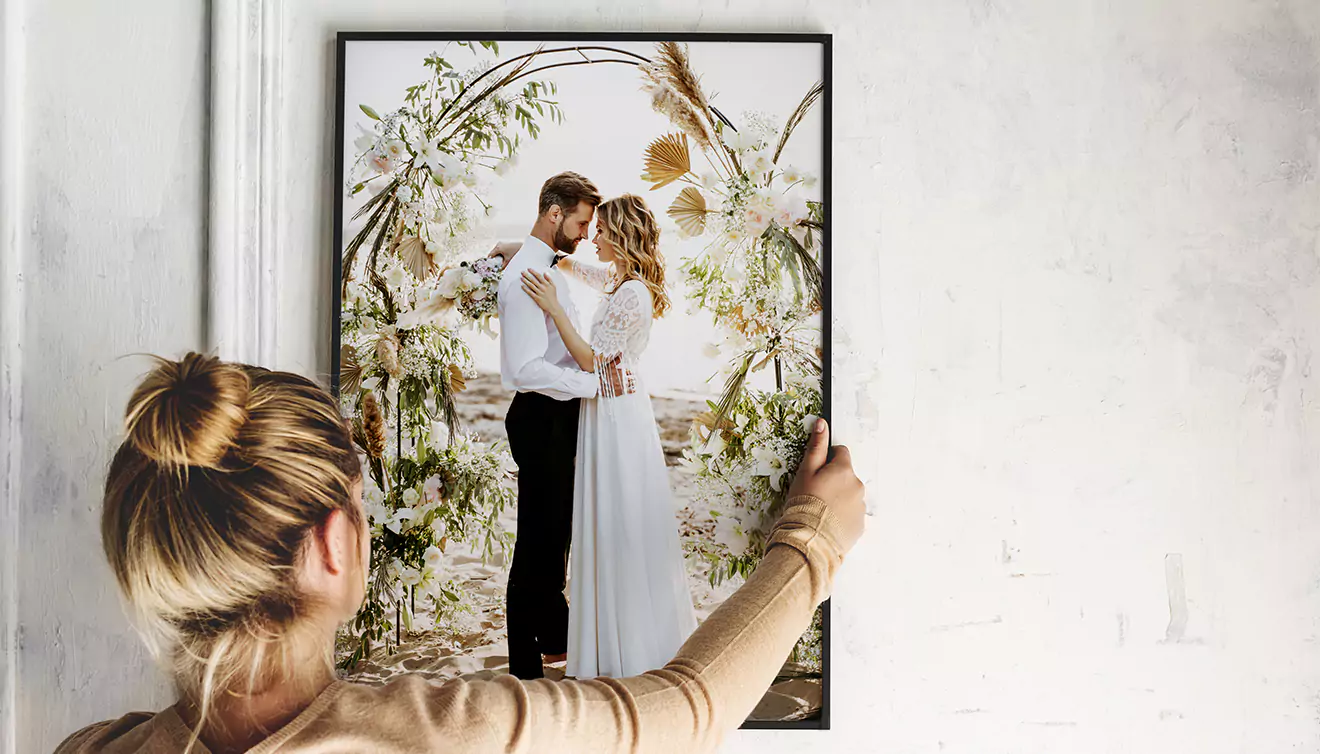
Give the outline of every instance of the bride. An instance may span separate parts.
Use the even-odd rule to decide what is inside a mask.
[[[600,204],[593,239],[601,265],[588,264],[565,254],[556,261],[557,268],[606,294],[593,319],[589,340],[582,338],[563,309],[550,276],[529,269],[523,273],[523,287],[555,323],[566,346],[582,369],[600,374],[600,398],[581,401],[575,479],[569,593],[568,677],[626,677],[661,665],[674,655],[696,626],[695,610],[687,584],[672,495],[650,398],[637,375],[638,362],[647,344],[653,319],[663,315],[670,305],[664,286],[664,271],[656,220],[640,197],[627,194]],[[607,379],[608,370],[621,370],[622,379]]]

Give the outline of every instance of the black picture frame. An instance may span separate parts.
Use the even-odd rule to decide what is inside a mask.
[[[340,363],[339,358],[341,333],[340,312],[342,304],[339,282],[342,274],[345,99],[345,72],[347,43],[361,41],[453,41],[490,40],[502,42],[651,42],[672,41],[690,43],[783,43],[820,44],[822,53],[822,106],[823,122],[821,192],[823,211],[821,259],[823,281],[822,322],[822,416],[831,421],[832,261],[832,35],[827,33],[771,33],[749,32],[725,33],[686,32],[534,32],[509,31],[341,31],[336,34],[334,136],[334,197],[331,296],[331,391],[338,397]],[[829,730],[831,706],[831,599],[825,599],[820,608],[822,615],[821,668],[822,706],[819,716],[799,721],[744,721],[740,728],[746,730]]]

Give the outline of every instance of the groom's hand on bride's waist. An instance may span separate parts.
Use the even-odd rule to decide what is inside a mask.
[[[631,394],[636,392],[636,381],[632,373],[622,365],[619,357],[615,357],[604,364],[601,368],[601,394],[617,396]]]

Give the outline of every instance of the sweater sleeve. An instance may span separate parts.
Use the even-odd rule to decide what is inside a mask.
[[[407,676],[380,688],[343,694],[332,717],[375,721],[373,726],[395,742],[403,735],[420,751],[432,746],[452,752],[709,752],[754,709],[810,621],[815,608],[828,596],[834,575],[843,558],[840,543],[850,541],[839,520],[821,500],[802,495],[790,501],[771,535],[766,555],[744,585],[713,612],[665,667],[629,678],[568,681],[521,681],[509,675],[488,681],[450,681],[442,685]]]

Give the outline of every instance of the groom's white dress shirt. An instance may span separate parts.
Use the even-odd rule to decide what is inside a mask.
[[[557,400],[595,397],[598,391],[598,380],[595,374],[581,370],[565,345],[553,321],[522,288],[523,270],[532,269],[549,273],[555,284],[558,298],[576,328],[578,317],[565,280],[560,272],[552,267],[555,255],[552,249],[539,239],[529,236],[504,270],[498,288],[497,310],[500,324],[501,375],[504,389],[524,392],[537,392]]]

